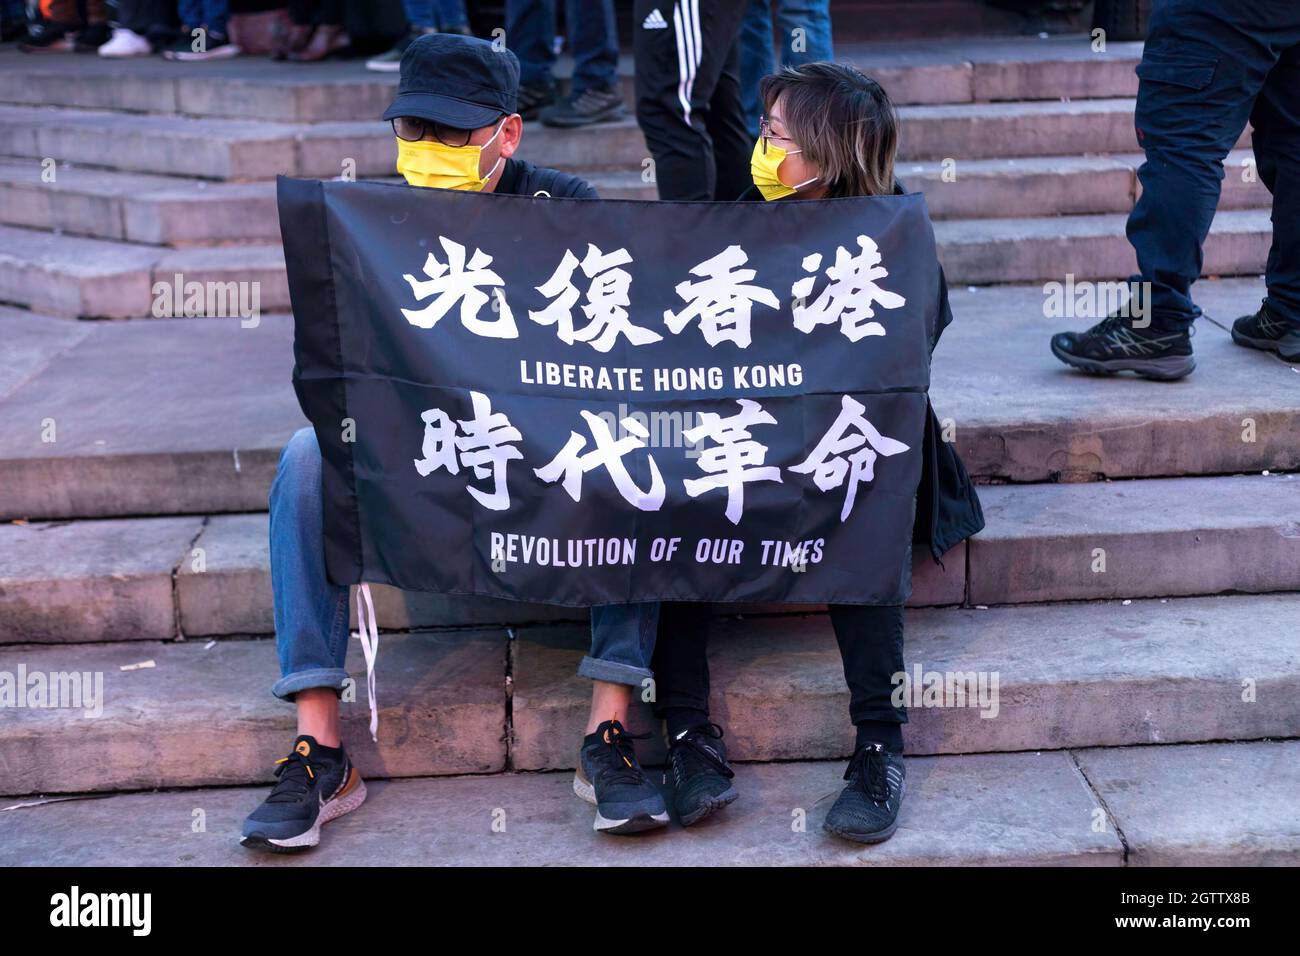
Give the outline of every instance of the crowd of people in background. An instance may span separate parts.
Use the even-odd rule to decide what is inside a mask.
[[[741,129],[749,143],[757,136],[761,110],[757,81],[776,67],[833,59],[829,0],[729,0],[694,4],[696,23],[674,24],[672,3],[635,3],[636,35],[665,42],[662,55],[655,51],[651,67],[672,73],[673,100],[684,99],[676,87],[687,82],[709,92],[721,86],[717,115],[737,124],[734,139],[739,150]],[[241,46],[239,31],[232,28],[231,0],[0,0],[0,40],[16,40],[26,54],[77,53],[116,59],[157,56],[184,63],[198,63],[260,52]],[[555,0],[504,0],[505,43],[520,60],[519,113],[524,118],[560,128],[623,120],[627,113],[618,78],[619,46],[614,0],[568,0],[562,32]],[[363,59],[367,70],[397,73],[403,52],[417,36],[434,33],[473,35],[466,0],[400,0],[406,30],[386,49],[369,56],[348,32],[348,23],[375,18],[372,9],[352,7],[358,0],[286,0],[261,6],[281,10],[267,55],[274,60],[305,63],[344,58]],[[561,50],[573,58],[572,76],[564,97],[554,71]],[[702,38],[685,63],[677,63],[678,32]],[[774,28],[783,39],[779,51],[773,48]]]

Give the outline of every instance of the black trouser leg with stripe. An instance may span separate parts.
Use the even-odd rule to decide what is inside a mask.
[[[746,129],[739,77],[738,31],[749,0],[635,0],[634,41],[637,117],[653,159],[660,199],[732,201],[750,186],[749,161],[753,144]]]

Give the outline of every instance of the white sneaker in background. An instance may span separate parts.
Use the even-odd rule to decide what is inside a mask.
[[[152,46],[148,40],[131,30],[121,27],[115,27],[110,40],[98,48],[98,54],[103,57],[120,58],[152,55],[153,51]]]

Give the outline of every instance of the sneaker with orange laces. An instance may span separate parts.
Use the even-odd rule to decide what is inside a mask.
[[[602,722],[595,731],[584,738],[574,779],[574,791],[582,799],[597,806],[594,829],[598,832],[622,835],[640,832],[665,826],[670,818],[660,790],[647,777],[637,762],[632,741],[649,735],[629,735],[617,720]]]
[[[342,748],[323,747],[310,735],[299,735],[289,755],[277,761],[276,775],[277,781],[267,799],[245,819],[240,845],[251,848],[285,853],[304,850],[319,845],[322,825],[359,807],[366,799],[366,787],[358,772]]]

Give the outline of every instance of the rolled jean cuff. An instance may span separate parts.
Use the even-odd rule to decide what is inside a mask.
[[[583,657],[578,669],[578,675],[590,679],[638,687],[643,686],[644,680],[653,678],[653,673],[650,669],[592,657],[588,655]]]
[[[273,685],[272,692],[278,699],[289,700],[299,691],[316,688],[329,688],[340,692],[349,678],[348,671],[340,668],[317,668],[297,672],[283,677]]]

